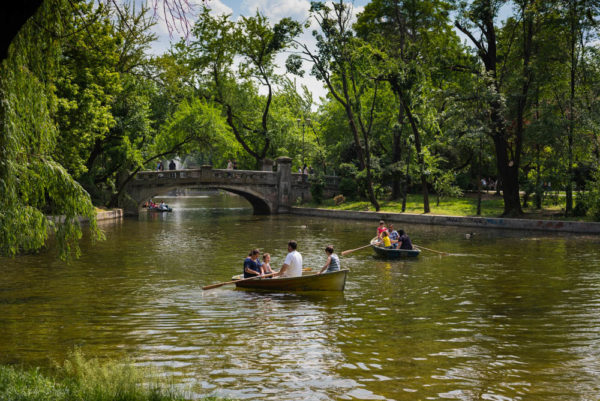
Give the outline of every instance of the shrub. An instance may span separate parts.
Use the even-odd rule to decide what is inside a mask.
[[[309,175],[310,190],[312,199],[315,203],[320,204],[323,200],[323,194],[325,185],[325,181],[322,173],[318,173],[310,176]]]
[[[355,179],[347,177],[345,177],[340,180],[339,187],[340,192],[345,196],[353,200],[358,194],[358,185]]]
[[[62,401],[183,401],[190,398],[185,396],[157,372],[149,368],[136,367],[130,360],[121,361],[111,360],[86,359],[79,350],[75,350],[62,365],[56,365],[54,377],[42,373],[39,369],[29,370],[23,370],[8,366],[0,366],[0,400],[44,401],[48,400]],[[201,400],[208,401],[226,400],[213,397],[206,397]]]

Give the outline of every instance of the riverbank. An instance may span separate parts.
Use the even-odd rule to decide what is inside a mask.
[[[80,352],[76,351],[70,355],[63,365],[57,366],[53,369],[51,374],[43,373],[39,368],[33,369],[16,368],[12,366],[0,365],[0,400],[39,401],[45,400],[62,401],[183,401],[193,398],[185,394],[155,372],[145,368],[136,367],[132,361],[123,361],[88,359],[84,358]],[[205,397],[201,401],[227,401],[226,399],[211,397]]]
[[[315,217],[336,218],[350,220],[368,220],[376,222],[382,220],[395,223],[419,224],[488,228],[495,228],[521,230],[555,232],[566,232],[582,234],[600,234],[600,222],[590,222],[555,220],[521,219],[463,216],[457,216],[426,214],[404,213],[397,213],[382,211],[378,212],[370,211],[358,211],[302,207],[294,207],[290,210],[292,214]]]
[[[108,210],[99,208],[96,208],[96,220],[99,221],[115,220],[124,218],[124,213],[123,209],[112,209]],[[64,214],[60,216],[47,216],[48,219],[56,223],[64,221],[65,217]],[[85,217],[79,217],[79,223],[86,223],[90,220]]]

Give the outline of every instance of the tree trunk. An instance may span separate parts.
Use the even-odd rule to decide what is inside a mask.
[[[399,163],[402,159],[402,148],[401,143],[402,129],[400,125],[400,129],[394,130],[393,140],[392,161],[395,164]],[[397,172],[393,172],[392,179],[392,192],[391,196],[392,200],[396,200],[400,197],[401,193],[401,176]]]
[[[566,196],[565,215],[571,215],[573,211],[573,196],[572,192],[573,172],[573,142],[575,122],[574,117],[575,83],[577,66],[576,47],[577,38],[576,37],[577,26],[576,17],[576,7],[575,0],[569,2],[570,8],[569,12],[570,22],[570,90],[568,117],[569,122],[568,129],[567,164],[568,162],[567,171]]]
[[[420,134],[413,115],[411,111],[408,107],[405,102],[401,100],[408,119],[410,123],[415,140],[415,149],[417,153],[417,159],[419,164],[422,189],[423,197],[423,205],[424,213],[430,213],[430,209],[427,182],[425,173],[424,162],[424,158],[422,152],[421,139]]]

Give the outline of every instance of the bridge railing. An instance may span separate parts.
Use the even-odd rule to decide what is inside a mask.
[[[306,184],[310,183],[310,179],[311,175],[309,174],[296,173],[292,173],[292,184]],[[326,187],[338,187],[340,180],[340,176],[324,176]]]
[[[237,184],[276,184],[277,180],[276,173],[268,171],[240,170],[212,169],[213,168],[203,168],[199,169],[188,169],[161,171],[141,171],[137,173],[134,179],[134,185],[146,185],[154,183],[201,181],[204,182],[213,182]]]

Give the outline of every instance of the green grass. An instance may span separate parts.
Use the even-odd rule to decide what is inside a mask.
[[[130,361],[121,361],[90,359],[86,359],[79,351],[75,351],[64,364],[55,367],[50,374],[44,373],[39,369],[21,369],[10,366],[0,366],[0,401],[182,401],[188,399],[183,393],[156,372],[146,368],[137,367]],[[210,396],[203,401],[213,401],[222,400]]]
[[[430,195],[430,214],[435,215],[468,216],[477,216],[477,199],[476,194],[467,194],[462,197],[441,198],[438,206],[436,195]],[[553,196],[545,198],[541,210],[530,207],[523,210],[525,214],[522,218],[539,219],[547,219],[581,221],[592,221],[586,217],[564,217],[564,200]],[[320,205],[310,201],[299,206],[339,210],[366,211],[376,211],[369,201],[347,201],[337,206],[335,205],[333,199],[326,199]],[[481,206],[481,216],[488,217],[498,217],[502,215],[504,206],[502,196],[497,196],[490,192],[483,195]],[[423,214],[423,195],[411,194],[407,197],[406,213]],[[389,212],[400,213],[402,209],[402,201],[379,200],[382,212]],[[532,198],[529,203],[533,204]]]

